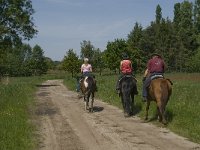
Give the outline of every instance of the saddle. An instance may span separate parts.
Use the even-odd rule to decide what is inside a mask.
[[[152,80],[154,80],[160,78],[164,79],[164,76],[161,74],[155,74],[151,76],[150,75],[150,80],[145,80],[144,82],[144,86],[147,88],[149,88]]]
[[[79,81],[81,85],[81,87],[82,93],[83,91],[88,89],[88,87],[84,87],[84,90],[82,90],[83,86],[82,86],[84,83],[85,79],[90,78],[88,77],[92,78],[95,86],[95,92],[99,91],[97,89],[96,81],[94,77],[95,76],[92,76],[88,75],[90,76],[85,76],[80,79]]]
[[[132,78],[136,81],[134,82],[137,82],[137,79],[132,75],[123,75],[121,78],[120,80],[119,78],[119,82],[121,82],[121,80],[125,78]]]
[[[136,84],[137,83],[137,79],[135,78],[135,76],[132,75],[123,75],[121,78],[121,79],[119,79],[118,83],[117,83],[118,85],[117,85],[120,90],[122,87],[121,87],[122,81],[124,78],[128,78],[133,80],[133,83],[135,81],[135,84],[133,86],[135,86],[135,88],[134,88],[134,93],[136,95],[138,94],[138,91],[137,91],[137,85]],[[117,92],[118,94],[121,94],[119,93],[119,90],[117,90]],[[120,95],[119,95],[120,96]]]

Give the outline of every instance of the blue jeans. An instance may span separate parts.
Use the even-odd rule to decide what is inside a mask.
[[[162,75],[163,77],[163,73],[152,73],[151,75],[147,77],[145,81],[143,83],[143,88],[142,95],[143,97],[147,97],[148,94],[147,91],[148,93],[147,89],[150,85],[152,79],[151,78],[152,76],[157,75]]]

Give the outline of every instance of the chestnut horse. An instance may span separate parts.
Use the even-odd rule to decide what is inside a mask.
[[[84,96],[85,108],[85,110],[89,110],[89,112],[93,112],[93,110],[94,96],[96,85],[96,83],[93,77],[91,76],[85,76],[81,81],[81,90]],[[89,105],[89,101],[91,97],[90,108]]]
[[[155,101],[157,105],[157,116],[159,117],[159,121],[163,123],[163,124],[167,124],[167,122],[165,116],[165,109],[172,92],[172,83],[169,79],[161,78],[157,78],[152,80],[149,87],[148,88],[147,104],[146,107],[146,115],[145,120],[149,119],[148,118],[148,112],[150,104],[151,101]]]

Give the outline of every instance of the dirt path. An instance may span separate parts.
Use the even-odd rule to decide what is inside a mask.
[[[49,80],[39,87],[40,89],[37,94],[37,103],[36,116],[39,128],[40,143],[39,148],[41,150],[191,150],[195,150],[200,149],[200,145],[188,141],[188,140],[176,135],[164,128],[155,127],[149,123],[143,123],[138,117],[124,118],[122,111],[117,108],[97,100],[94,101],[95,113],[89,113],[84,111],[84,104],[82,99],[78,99],[76,93],[68,90],[63,84],[61,80]]]

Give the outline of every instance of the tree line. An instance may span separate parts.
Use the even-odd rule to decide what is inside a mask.
[[[90,41],[83,41],[81,44],[81,59],[84,57],[88,57],[93,65],[94,69],[100,71],[104,68],[108,68],[116,72],[118,69],[121,58],[121,54],[124,52],[128,53],[133,63],[136,72],[140,72],[144,70],[146,66],[146,63],[150,57],[151,53],[159,53],[164,59],[168,67],[167,71],[174,72],[200,72],[200,0],[196,0],[194,3],[187,1],[180,3],[176,3],[174,6],[174,16],[173,21],[168,18],[162,18],[162,8],[158,4],[155,11],[155,20],[150,23],[151,24],[144,29],[137,21],[132,30],[127,36],[127,39],[121,39],[119,38],[108,42],[105,50],[101,52],[97,47],[97,49],[92,45]],[[70,49],[70,55],[67,53],[63,60],[63,64],[67,65],[70,56],[73,51],[73,49]],[[77,65],[76,63],[73,71],[72,67],[64,67],[69,71],[77,72]],[[73,55],[76,56],[77,61],[79,57],[74,53]]]
[[[156,52],[162,55],[168,67],[168,71],[173,72],[200,72],[200,0],[195,0],[194,2],[184,1],[181,3],[176,3],[174,6],[174,15],[173,19],[163,18],[162,13],[162,8],[158,4],[155,11],[155,18],[147,27],[143,28],[141,24],[137,22],[134,25],[132,30],[127,35],[127,39],[117,38],[113,41],[108,41],[105,50],[101,50],[97,48],[89,41],[83,40],[80,44],[81,50],[79,56],[75,53],[73,49],[69,49],[60,64],[61,68],[72,73],[72,77],[78,72],[80,72],[80,66],[84,57],[88,57],[93,66],[94,71],[101,73],[104,68],[109,69],[117,73],[118,71],[122,53],[124,52],[128,53],[132,61],[136,72],[140,72],[144,70],[147,62],[151,54]],[[14,76],[21,76],[40,75],[46,73],[48,69],[52,69],[55,68],[55,63],[49,58],[45,57],[42,49],[39,45],[35,45],[33,48],[29,45],[22,42],[31,39],[38,33],[34,24],[32,15],[34,14],[34,11],[31,0],[1,0],[0,3],[0,74],[3,75],[8,74]]]
[[[31,0],[1,0],[0,3],[0,77],[5,75],[14,76],[23,76],[40,75],[44,73],[49,69],[54,67],[53,61],[49,58],[45,57],[43,49],[39,45],[35,45],[33,48],[28,44],[23,43],[23,41],[32,39],[38,32],[34,24],[32,15],[34,14],[34,9],[32,8],[32,4]]]

